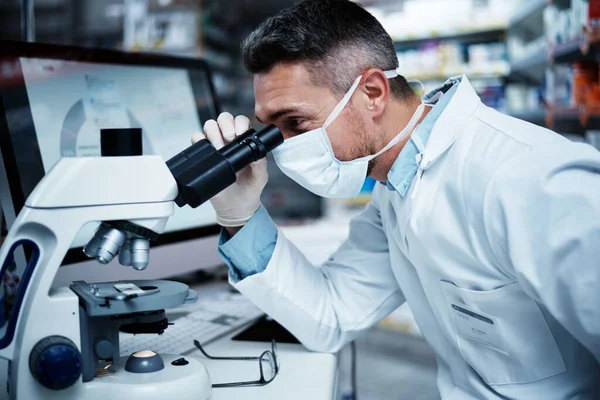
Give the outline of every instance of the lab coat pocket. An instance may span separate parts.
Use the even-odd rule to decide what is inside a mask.
[[[459,350],[465,360],[483,379],[489,385],[523,384],[538,381],[567,371],[555,340],[537,303],[523,292],[516,282],[490,291],[478,291],[459,288],[452,283],[441,281],[447,305],[447,313],[451,314],[452,325]]]

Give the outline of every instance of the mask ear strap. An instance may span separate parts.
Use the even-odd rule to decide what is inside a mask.
[[[376,153],[372,155],[360,157],[359,160],[365,159],[367,160],[371,160],[377,157],[399,143],[401,141],[414,131],[415,128],[418,124],[418,122],[422,115],[425,107],[424,103],[420,104],[408,123],[404,129],[383,148]]]
[[[325,129],[339,116],[350,100],[352,96],[359,84],[362,77],[361,74],[354,82],[350,89],[336,106],[331,113],[325,122],[323,126]]]
[[[398,69],[393,69],[395,70],[389,70],[383,71],[387,79],[392,79],[397,77],[400,76]]]
[[[406,129],[394,138],[385,146],[373,156],[373,158],[378,156],[397,144],[413,132],[416,126],[423,113],[425,106],[422,102],[418,107],[416,111],[413,115],[405,128]]]
[[[407,79],[407,82],[410,83],[417,83],[421,86],[421,90],[424,96],[425,92],[425,89],[424,85],[420,80],[415,78],[410,78],[412,79]]]
[[[386,77],[386,78],[391,79],[395,78],[399,76],[400,76],[399,67],[398,69],[392,70],[383,71]],[[419,79],[412,78],[407,80],[408,83],[418,83],[421,87],[422,93],[425,93],[425,88],[423,84]]]
[[[363,75],[357,77],[350,89],[336,106],[331,113],[325,122],[323,126],[325,129],[339,116],[350,100],[358,86]],[[385,76],[389,79],[395,78],[400,75],[397,68],[396,70],[392,70],[384,71]],[[420,84],[424,93],[424,86],[422,82],[417,79],[410,79],[406,82],[416,82]]]

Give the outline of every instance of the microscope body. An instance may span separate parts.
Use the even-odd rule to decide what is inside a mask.
[[[15,221],[0,251],[0,262],[5,263],[19,244],[26,244],[34,250],[21,278],[19,290],[23,290],[22,300],[15,303],[12,314],[0,331],[0,358],[9,360],[9,370],[7,384],[7,393],[0,393],[0,398],[36,400],[69,399],[163,399],[177,388],[186,387],[185,391],[177,390],[181,399],[209,399],[211,392],[210,378],[204,366],[197,360],[190,358],[186,368],[172,366],[170,362],[179,356],[163,356],[165,367],[162,371],[149,374],[135,374],[124,370],[124,360],[116,360],[111,370],[87,382],[80,375],[81,362],[80,298],[69,288],[52,288],[52,284],[64,257],[81,228],[88,223],[109,223],[113,221],[125,221],[150,232],[161,234],[174,210],[174,200],[178,193],[177,183],[163,159],[158,156],[134,156],[128,157],[62,158],[36,187]],[[50,388],[40,383],[47,377],[43,368],[49,355],[63,361],[71,359],[69,365],[73,367],[73,382],[58,384],[67,387]]]
[[[6,392],[0,391],[0,399],[53,400],[105,400],[162,400],[176,392],[179,400],[208,400],[213,390],[208,372],[199,360],[189,356],[181,363],[181,356],[142,351],[120,358],[118,337],[125,324],[131,326],[164,324],[164,310],[196,299],[187,286],[175,282],[157,281],[153,283],[162,287],[163,293],[131,298],[119,290],[115,282],[101,284],[111,292],[105,297],[99,296],[98,288],[79,281],[66,288],[52,288],[55,276],[77,234],[88,222],[99,226],[93,238],[84,248],[84,254],[105,265],[118,255],[120,264],[140,270],[148,266],[150,241],[163,232],[175,205],[197,207],[236,181],[238,172],[251,163],[261,159],[284,141],[277,127],[269,126],[258,132],[250,130],[219,150],[206,141],[199,141],[166,162],[159,156],[142,156],[141,129],[102,130],[102,157],[62,158],[34,189],[12,226],[0,251],[0,261],[4,270],[14,257],[15,249],[21,245],[30,247],[29,260],[21,278],[11,313],[0,330],[0,358],[8,361],[8,372]],[[109,362],[100,369],[99,362]]]

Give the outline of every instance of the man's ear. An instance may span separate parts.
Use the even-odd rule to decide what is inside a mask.
[[[360,90],[364,93],[365,105],[367,109],[371,114],[373,118],[379,118],[384,111],[390,96],[390,90],[389,81],[381,69],[371,68],[363,72],[360,85]]]

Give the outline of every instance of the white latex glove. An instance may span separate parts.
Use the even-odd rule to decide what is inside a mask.
[[[253,216],[260,206],[260,196],[267,182],[268,178],[266,159],[263,159],[250,165],[237,173],[237,181],[232,185],[211,199],[211,203],[216,212],[218,224],[225,227],[236,227],[243,226]],[[204,130],[206,137],[201,133],[195,134],[192,139],[192,143],[208,138],[215,148],[219,149],[250,129],[250,120],[244,116],[238,116],[234,119],[230,113],[224,112],[215,120],[210,120],[205,123]]]

